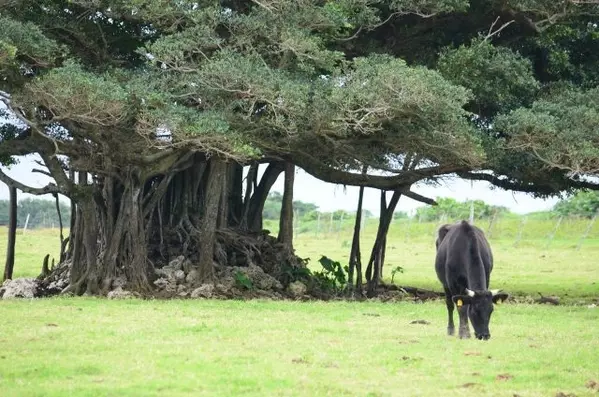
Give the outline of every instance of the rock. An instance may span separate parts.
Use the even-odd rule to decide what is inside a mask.
[[[190,270],[185,279],[185,281],[189,284],[193,285],[199,282],[199,278],[200,274],[196,269],[191,269],[193,270]]]
[[[111,291],[107,294],[107,298],[110,299],[127,299],[134,298],[135,294],[129,291],[124,290],[120,287],[119,287],[112,291]]]
[[[127,281],[127,280],[125,276],[120,276],[113,280],[112,285],[113,289],[121,288],[121,289],[126,285]]]
[[[191,298],[197,298],[201,297],[206,298],[211,298],[215,287],[214,286],[213,284],[203,284],[203,285],[191,292]]]
[[[180,297],[184,298],[182,297],[187,297],[189,294],[189,292],[185,291],[181,292],[176,295]]]
[[[3,299],[18,298],[34,298],[36,294],[38,287],[38,281],[33,278],[18,278],[13,280],[6,280],[0,289],[0,295]]]
[[[177,292],[178,294],[187,290],[187,287],[184,285],[178,285],[177,290]]]
[[[157,277],[167,278],[165,279],[173,278],[175,271],[177,270],[170,267],[166,266],[162,268],[160,268],[155,270],[155,273],[159,276]]]
[[[282,290],[283,288],[280,282],[273,277],[263,271],[263,269],[256,265],[253,264],[247,267],[232,267],[232,274],[239,272],[245,274],[251,281],[254,287],[264,290],[269,290],[273,289]]]
[[[167,279],[165,278],[160,278],[154,281],[154,285],[156,285],[156,287],[160,289],[164,289],[169,283]]]
[[[216,284],[215,288],[218,293],[221,294],[225,294],[225,295],[229,293],[231,288],[232,288],[232,285],[228,286],[226,284],[218,283],[220,284]]]
[[[183,270],[183,263],[185,262],[186,258],[183,256],[178,256],[178,257],[170,261],[169,263],[166,267],[170,268],[174,270]]]
[[[288,290],[291,295],[296,298],[300,297],[306,294],[307,290],[307,288],[305,284],[300,281],[296,281],[289,284]]]
[[[186,275],[185,277],[185,272],[182,270],[176,270],[173,275],[174,279],[175,279],[176,283],[181,283],[185,281]]]

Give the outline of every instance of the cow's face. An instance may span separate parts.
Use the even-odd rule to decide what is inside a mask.
[[[509,295],[505,293],[501,293],[497,290],[489,291],[473,291],[466,289],[467,295],[458,295],[451,297],[457,306],[468,305],[468,316],[474,329],[476,338],[480,340],[487,340],[490,338],[489,325],[494,303],[499,303],[507,299]]]

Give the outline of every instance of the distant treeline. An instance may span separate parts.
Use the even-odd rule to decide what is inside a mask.
[[[583,191],[561,201],[550,211],[544,211],[528,214],[530,218],[546,219],[560,216],[592,218],[599,209],[599,192],[592,192]],[[427,206],[419,207],[413,217],[422,222],[438,221],[445,219],[449,221],[469,218],[471,210],[471,201],[460,202],[452,198],[436,198],[438,206]],[[323,220],[330,220],[331,216],[336,221],[355,217],[355,211],[338,210],[333,212],[321,212],[315,204],[298,201],[294,201],[295,218],[303,222],[316,221],[319,217]],[[474,200],[473,205],[474,217],[479,220],[510,216],[515,217],[520,216],[511,212],[507,207],[490,205],[481,200]],[[278,220],[283,196],[277,192],[271,192],[265,204],[263,215],[266,220]],[[409,217],[405,211],[396,211],[393,219],[404,219]],[[374,216],[370,211],[364,210],[363,217],[370,218]]]
[[[17,210],[17,223],[19,228],[23,228],[29,214],[28,228],[37,228],[58,227],[59,221],[55,201],[50,200],[26,198],[18,201]],[[9,219],[9,200],[0,200],[0,226],[4,226],[8,225]],[[67,228],[70,224],[70,206],[61,202],[60,207],[63,224]]]

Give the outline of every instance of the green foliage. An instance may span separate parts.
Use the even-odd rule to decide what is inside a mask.
[[[496,128],[511,138],[506,145],[515,150],[529,150],[545,164],[546,168],[555,167],[564,168],[575,172],[592,173],[599,171],[599,131],[596,127],[599,123],[599,88],[584,90],[561,85],[553,87],[540,99],[535,102],[531,108],[520,108],[497,118]]]
[[[244,289],[250,290],[254,289],[254,286],[252,280],[244,273],[240,271],[236,271],[234,274],[234,279],[237,287]]]
[[[437,198],[437,206],[418,207],[416,217],[422,221],[437,221],[443,218],[448,222],[451,222],[469,218],[471,206],[471,202],[459,202],[452,198]],[[474,215],[476,219],[487,219],[497,214],[508,213],[507,208],[503,207],[490,205],[481,200],[474,200]]]
[[[347,283],[347,276],[348,268],[347,266],[343,267],[340,263],[329,258],[324,255],[318,260],[322,267],[322,271],[316,271],[312,273],[313,276],[320,288],[326,291],[338,291],[344,289]]]
[[[400,266],[396,266],[395,268],[392,268],[391,273],[391,283],[395,282],[394,281],[394,278],[397,273],[404,273],[404,268]]]
[[[533,74],[531,62],[527,59],[507,48],[494,46],[487,40],[480,38],[474,40],[467,46],[463,45],[455,49],[445,49],[440,56],[438,66],[440,73],[451,81],[471,90],[474,96],[473,100],[470,106],[473,112],[481,116],[491,116],[500,111],[507,111],[531,102],[540,86]]]
[[[581,191],[575,195],[557,203],[553,209],[557,213],[563,216],[577,216],[591,218],[596,215],[599,210],[599,193],[594,191]]]

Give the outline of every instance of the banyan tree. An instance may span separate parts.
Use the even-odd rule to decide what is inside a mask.
[[[301,263],[293,252],[292,204],[295,171],[298,167],[326,182],[374,188],[394,193],[389,203],[381,195],[381,221],[367,269],[368,280],[379,281],[389,221],[400,196],[433,203],[410,189],[420,181],[432,182],[449,175],[489,181],[498,186],[548,195],[574,187],[592,186],[558,167],[541,170],[542,161],[525,149],[509,147],[512,110],[531,107],[544,85],[545,68],[534,63],[534,47],[557,23],[581,25],[597,8],[563,0],[563,8],[537,10],[532,3],[481,1],[380,1],[362,0],[170,1],[27,0],[0,2],[0,98],[16,122],[0,129],[0,162],[9,163],[14,156],[38,153],[55,183],[36,189],[13,180],[0,170],[0,180],[27,193],[64,195],[71,200],[73,213],[68,240],[60,257],[71,264],[68,292],[98,294],[108,291],[117,277],[124,276],[131,290],[150,291],[156,270],[179,254],[191,259],[199,281],[213,280],[216,266],[255,263],[276,276]],[[272,185],[283,174],[285,183],[278,238],[265,236],[262,223],[262,208]],[[269,240],[271,259],[255,242]]]

